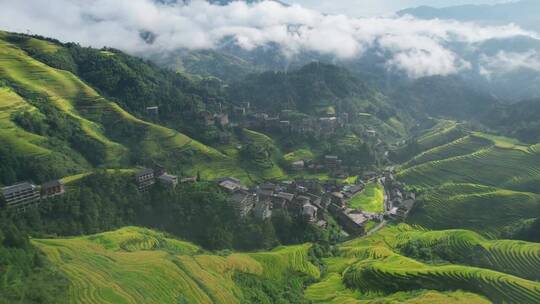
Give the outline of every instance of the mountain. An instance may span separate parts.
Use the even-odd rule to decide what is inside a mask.
[[[195,116],[206,108],[205,102],[214,95],[207,84],[202,87],[179,74],[160,69],[155,66],[117,51],[86,49],[72,44],[64,45],[57,42],[1,32],[0,44],[2,63],[0,67],[2,103],[2,131],[0,135],[2,158],[10,161],[2,162],[2,182],[7,184],[19,180],[32,178],[37,182],[83,172],[99,167],[121,168],[158,163],[168,166],[173,172],[182,170],[186,175],[200,172],[209,176],[234,174],[246,178],[248,173],[239,170],[235,159],[180,132],[181,129],[205,139],[203,131],[207,128],[201,120],[178,120],[179,115]],[[152,122],[157,119],[145,110],[149,106],[158,106],[160,110],[159,124]]]
[[[435,76],[418,79],[402,85],[393,90],[391,97],[395,103],[407,110],[416,114],[418,118],[427,115],[438,117],[444,117],[458,119],[473,119],[484,113],[486,113],[499,104],[499,102],[495,97],[475,88],[458,77],[453,76],[447,77]]]
[[[418,18],[427,19],[432,19],[436,18],[443,19],[452,19],[461,21],[474,22],[493,25],[504,25],[513,23],[523,27],[523,28],[535,31],[540,31],[540,18],[537,13],[540,9],[540,3],[535,0],[523,0],[490,5],[473,5],[453,6],[442,8],[437,8],[426,6],[419,7],[402,10],[397,13],[399,15],[411,15]]]
[[[43,199],[38,205],[21,213],[6,207],[6,199],[0,195],[0,303],[358,303],[540,303],[540,249],[538,227],[540,220],[540,146],[537,134],[539,100],[532,99],[512,104],[503,103],[465,76],[410,78],[381,74],[380,61],[355,63],[356,73],[341,66],[315,61],[297,68],[266,71],[261,66],[286,63],[275,57],[276,49],[260,50],[242,56],[261,56],[262,65],[254,67],[240,57],[199,50],[189,62],[203,61],[188,68],[200,75],[172,71],[114,49],[94,49],[35,36],[0,32],[0,184],[7,185],[27,179],[39,183],[58,178],[65,186],[64,195]],[[401,196],[416,197],[410,215],[402,220],[391,215],[349,210],[354,199],[376,198],[379,211],[390,194],[395,207],[400,205],[397,188]],[[197,176],[170,189],[158,183],[144,192],[139,191],[132,175],[145,167],[163,166],[181,178]],[[265,203],[263,195],[270,196],[271,218],[238,215],[237,204]],[[365,219],[366,236],[346,235],[335,212],[354,219]],[[233,195],[215,183],[222,176],[237,177],[248,186]],[[299,161],[321,167],[336,165],[350,172],[292,170],[289,163]],[[339,207],[339,198],[362,186],[359,180],[370,185]],[[278,207],[275,198],[294,196],[288,207]],[[304,210],[318,213],[313,221]],[[213,67],[205,62],[232,64]],[[220,72],[222,80],[210,76]],[[274,195],[264,189],[277,189]]]

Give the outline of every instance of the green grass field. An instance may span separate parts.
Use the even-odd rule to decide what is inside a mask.
[[[240,303],[242,299],[242,292],[235,284],[232,276],[237,271],[270,278],[278,278],[288,271],[302,273],[317,279],[320,270],[308,261],[307,255],[310,245],[281,247],[269,252],[238,254],[219,256],[205,253],[198,247],[192,244],[170,238],[161,233],[143,228],[127,227],[116,231],[83,237],[63,239],[36,239],[31,242],[42,250],[51,262],[67,275],[70,282],[67,303]]]
[[[384,189],[382,185],[376,182],[366,185],[365,189],[351,198],[347,203],[350,208],[356,209],[360,209],[367,212],[379,213],[384,212]]]

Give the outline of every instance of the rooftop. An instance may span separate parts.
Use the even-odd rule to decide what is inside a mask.
[[[63,181],[59,180],[53,180],[42,184],[41,187],[44,188],[49,188],[56,187],[64,185]]]
[[[143,175],[152,174],[154,173],[154,170],[153,169],[145,168],[143,169],[137,173],[136,172],[136,177],[145,176]]]
[[[292,201],[294,197],[294,194],[282,192],[280,192],[276,194],[277,197],[282,198],[289,201]]]
[[[23,182],[10,186],[9,186],[2,188],[2,191],[4,195],[5,196],[18,192],[25,190],[34,190],[37,188],[36,185],[32,184],[28,182]]]
[[[171,175],[167,173],[164,174],[159,177],[157,177],[161,180],[169,181],[170,182],[174,182],[178,180],[177,176]]]

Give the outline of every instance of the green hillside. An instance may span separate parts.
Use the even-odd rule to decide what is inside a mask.
[[[220,256],[205,253],[192,244],[168,238],[164,235],[147,229],[128,227],[117,231],[79,238],[65,239],[33,240],[33,244],[40,248],[57,267],[67,275],[69,282],[67,303],[241,303],[244,298],[243,291],[235,282],[235,273],[251,274],[262,279],[271,278],[278,281],[289,273],[300,273],[315,279],[319,277],[319,270],[308,261],[307,254],[310,246],[306,245],[278,248],[270,252],[247,254],[233,254]]]
[[[445,292],[458,289],[482,295],[495,303],[535,303],[540,298],[540,284],[534,281],[538,278],[540,248],[538,244],[515,241],[488,241],[474,233],[462,230],[436,231],[426,231],[416,230],[406,225],[387,227],[376,234],[363,239],[354,240],[340,246],[340,257],[326,259],[330,274],[327,278],[326,296],[340,304],[340,297],[356,297],[358,293],[373,297],[387,295],[383,300],[389,300],[396,296],[395,292],[410,292],[414,290],[430,289]],[[448,299],[455,297],[455,302],[474,303],[489,302],[472,294],[463,293],[458,295],[447,294]],[[406,299],[407,293],[401,295],[402,302]],[[439,293],[441,303],[446,303]],[[431,303],[428,301],[417,301],[421,303]]]
[[[116,103],[105,98],[69,71],[53,68],[35,59],[36,53],[31,57],[3,34],[0,38],[0,73],[2,101],[2,122],[6,127],[1,134],[1,141],[8,143],[5,148],[19,152],[18,157],[27,161],[31,157],[50,155],[48,159],[64,158],[66,169],[58,175],[69,175],[87,170],[91,162],[93,166],[120,167],[157,162],[165,165],[173,171],[181,170],[186,174],[194,175],[199,171],[204,178],[231,175],[247,180],[249,174],[239,165],[236,158],[228,156],[177,131],[139,119],[124,110]],[[50,116],[54,114],[75,128],[76,135],[69,135],[65,140],[66,149],[57,142],[48,143],[50,137],[57,133],[39,134],[34,130],[25,130],[13,122],[13,113],[21,113],[31,117],[33,122],[37,114],[50,129]],[[39,55],[64,51],[63,47],[47,41],[30,38],[18,43],[26,48],[30,46]],[[283,172],[253,172],[251,178],[259,178],[267,175],[278,176]],[[39,176],[35,169],[30,175]],[[103,52],[100,56],[110,56]]]
[[[218,255],[205,252],[195,245],[173,239],[161,233],[142,228],[128,227],[116,231],[82,237],[63,239],[35,239],[31,242],[45,253],[48,260],[68,278],[67,302],[90,303],[274,303],[264,300],[270,293],[280,297],[294,290],[303,294],[304,300],[296,298],[295,303],[306,300],[318,303],[536,303],[540,298],[540,283],[536,282],[540,268],[540,244],[504,240],[490,241],[473,232],[465,230],[425,231],[402,224],[397,226],[389,226],[369,237],[353,240],[338,246],[337,252],[322,259],[322,272],[314,265],[310,245],[279,247],[271,251],[252,253],[225,253]],[[300,277],[306,286],[299,285],[297,289],[285,289],[294,286]]]
[[[480,132],[474,132],[463,129],[457,133],[453,131],[457,125],[445,120],[416,140],[417,154],[401,166],[397,175],[399,179],[418,190],[419,200],[408,222],[431,229],[465,228],[474,230],[490,237],[512,236],[514,232],[540,216],[540,197],[538,193],[540,182],[540,155],[535,145],[529,146],[514,139]],[[455,135],[448,136],[449,132]]]

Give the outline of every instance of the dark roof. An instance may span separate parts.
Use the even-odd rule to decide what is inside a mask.
[[[286,200],[290,201],[294,198],[294,194],[282,192],[278,192],[280,193],[276,194],[277,197],[282,198]]]
[[[231,198],[233,201],[237,202],[241,202],[245,200],[246,198],[247,197],[252,195],[251,193],[244,191],[236,191]]]
[[[138,177],[149,174],[153,174],[154,172],[154,170],[152,169],[146,168],[142,170],[137,173],[136,172],[136,177]]]
[[[41,187],[47,189],[45,188],[49,188],[61,186],[64,184],[63,181],[59,180],[53,180],[42,184]]]
[[[265,190],[258,190],[257,194],[261,196],[269,196],[269,197],[273,196],[273,191]]]
[[[36,187],[35,185],[28,182],[23,182],[10,186],[9,186],[2,188],[2,193],[3,191],[4,196],[6,196],[13,193],[28,189],[35,189]]]

